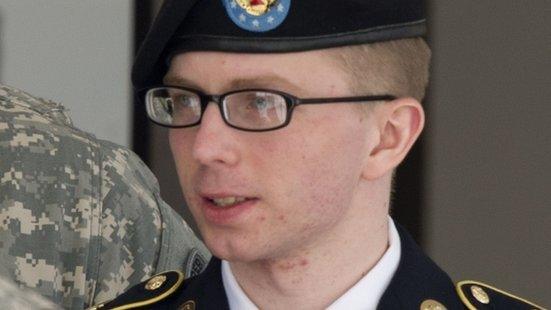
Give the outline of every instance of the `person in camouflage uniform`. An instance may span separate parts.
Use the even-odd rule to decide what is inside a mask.
[[[0,274],[12,280],[20,287],[30,288],[65,308],[79,309],[113,298],[128,288],[161,271],[175,269],[184,271],[188,277],[200,271],[210,255],[181,217],[161,199],[157,181],[151,172],[134,153],[118,145],[99,139],[73,126],[62,105],[35,97],[17,89],[0,85]]]
[[[2,301],[2,306],[6,309],[17,309],[36,310],[40,309],[43,310],[56,309],[57,307],[43,297],[39,295],[32,291],[18,288],[14,283],[0,276],[0,301]]]

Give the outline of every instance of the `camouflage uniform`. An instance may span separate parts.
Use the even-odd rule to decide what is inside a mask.
[[[16,286],[12,282],[0,277],[0,300],[4,309],[24,309],[28,310],[43,309],[59,309],[55,305],[46,300],[41,296],[31,291],[21,289]]]
[[[17,89],[0,85],[0,273],[12,279],[21,287],[31,288],[66,308],[80,309],[112,298],[134,285],[163,270],[178,269],[190,273],[192,262],[198,270],[209,257],[206,249],[179,215],[160,199],[157,180],[134,153],[110,142],[99,140],[73,126],[62,105],[34,97]]]

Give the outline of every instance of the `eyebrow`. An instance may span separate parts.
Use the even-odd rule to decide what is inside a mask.
[[[238,78],[230,81],[225,88],[228,90],[234,90],[256,88],[268,88],[291,92],[297,93],[301,90],[298,86],[283,77],[275,75],[263,75],[247,78]],[[176,76],[173,75],[164,77],[163,82],[167,85],[182,86],[204,91],[204,88],[200,86],[194,81],[181,76]]]
[[[180,76],[177,76],[172,75],[168,76],[163,77],[163,84],[167,85],[188,87],[200,90],[202,90],[202,88],[193,81]]]

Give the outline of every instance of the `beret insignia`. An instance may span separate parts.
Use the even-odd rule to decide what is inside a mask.
[[[222,0],[227,13],[231,20],[239,27],[245,30],[255,32],[264,32],[277,28],[285,19],[289,11],[291,0]]]

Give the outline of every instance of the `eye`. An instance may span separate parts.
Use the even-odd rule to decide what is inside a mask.
[[[264,111],[273,105],[274,101],[272,96],[265,94],[254,94],[253,96],[252,94],[250,99],[249,97],[247,108],[262,111]]]
[[[193,104],[194,104],[194,98],[186,94],[172,94],[170,99],[176,107],[187,107]]]
[[[262,110],[266,109],[266,108],[268,104],[265,98],[258,97],[254,99],[252,103],[255,108],[258,109]]]
[[[173,110],[181,112],[184,111],[187,113],[187,111],[191,110],[195,113],[197,113],[197,109],[200,109],[200,101],[197,95],[180,91],[176,92],[170,93],[170,97],[166,100],[170,102],[170,106],[171,104]]]
[[[148,115],[155,122],[165,125],[171,125],[182,126],[192,124],[197,122],[200,120],[201,112],[201,107],[199,95],[187,90],[171,87],[160,87],[149,90],[146,94],[146,107]]]
[[[262,129],[280,126],[285,122],[287,113],[287,105],[284,97],[274,92],[262,91],[244,91],[234,93],[227,96],[224,101],[224,115],[229,123],[240,128],[249,129]]]

